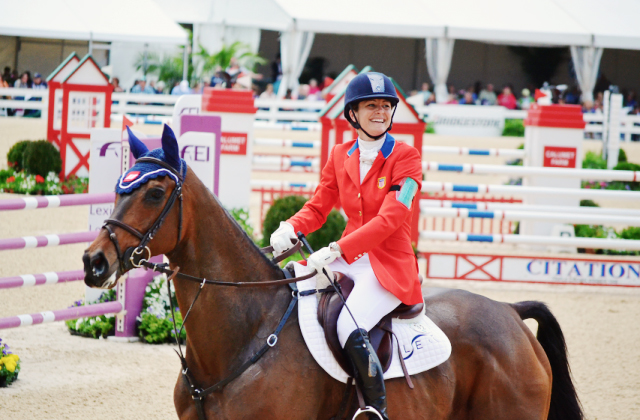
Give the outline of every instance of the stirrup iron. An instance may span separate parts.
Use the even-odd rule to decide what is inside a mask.
[[[352,420],[356,420],[359,415],[365,413],[372,413],[376,415],[380,420],[384,420],[379,411],[374,408],[370,406],[366,406],[365,408],[358,408],[353,417]]]

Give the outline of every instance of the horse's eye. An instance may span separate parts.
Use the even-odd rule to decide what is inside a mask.
[[[145,199],[153,200],[156,201],[162,199],[164,196],[164,190],[163,190],[159,188],[155,188],[148,190],[146,194],[145,195]]]

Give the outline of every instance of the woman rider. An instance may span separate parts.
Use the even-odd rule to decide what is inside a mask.
[[[270,241],[277,254],[288,250],[297,231],[307,234],[321,227],[330,211],[339,200],[349,220],[341,239],[314,253],[308,258],[308,265],[319,273],[337,271],[352,278],[355,285],[346,303],[353,317],[344,308],[338,319],[338,338],[354,369],[354,376],[368,406],[372,407],[386,420],[386,397],[382,367],[369,342],[367,332],[401,303],[412,305],[422,302],[417,263],[410,241],[413,200],[421,185],[422,176],[421,157],[415,148],[395,140],[388,132],[392,127],[392,119],[399,100],[393,82],[383,74],[370,72],[358,75],[348,85],[345,96],[344,116],[358,132],[358,139],[334,147],[322,172],[320,184],[312,197],[297,214],[285,222],[272,234]]]

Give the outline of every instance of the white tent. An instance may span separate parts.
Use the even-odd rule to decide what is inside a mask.
[[[425,38],[427,43],[427,65],[432,78],[442,90],[446,81],[451,58],[455,39],[513,45],[546,46],[573,46],[574,65],[578,72],[585,75],[580,83],[584,91],[590,89],[592,76],[596,74],[603,48],[640,49],[640,26],[635,22],[640,14],[640,2],[636,0],[613,0],[606,2],[599,0],[399,0],[392,2],[381,0],[323,0],[320,4],[314,0],[212,0],[216,6],[212,9],[211,20],[225,25],[248,26],[284,32],[303,33],[306,40],[313,40],[313,33],[352,34],[377,36]],[[292,42],[288,36],[286,42],[281,42],[282,55],[288,57],[287,69],[282,68],[287,87],[293,88],[310,50],[309,45]]]
[[[172,19],[168,16],[151,0],[111,0],[107,2],[95,0],[0,0],[0,35],[41,38],[113,42],[115,41],[183,45],[189,42],[187,33]]]

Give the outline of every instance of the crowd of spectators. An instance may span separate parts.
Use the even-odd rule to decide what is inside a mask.
[[[448,85],[448,91],[447,104],[498,106],[503,106],[508,109],[528,109],[533,101],[530,89],[526,88],[521,91],[520,98],[516,98],[513,87],[510,84],[504,85],[500,91],[496,91],[494,85],[490,83],[483,86],[479,81],[463,90],[457,90],[454,85]],[[412,91],[410,97],[406,100],[414,106],[422,106],[431,104],[436,102],[436,96],[434,92],[430,90],[430,85],[426,82],[422,84],[420,91]]]
[[[0,76],[0,88],[13,88],[30,89],[43,90],[48,88],[47,83],[43,79],[41,74],[37,72],[32,77],[30,71],[26,71],[21,74],[7,66]],[[41,115],[41,111],[32,109],[0,109],[0,115],[38,117]],[[33,97],[26,95],[9,97],[14,100],[42,101],[42,97]],[[0,96],[0,98],[9,98],[5,96]]]

